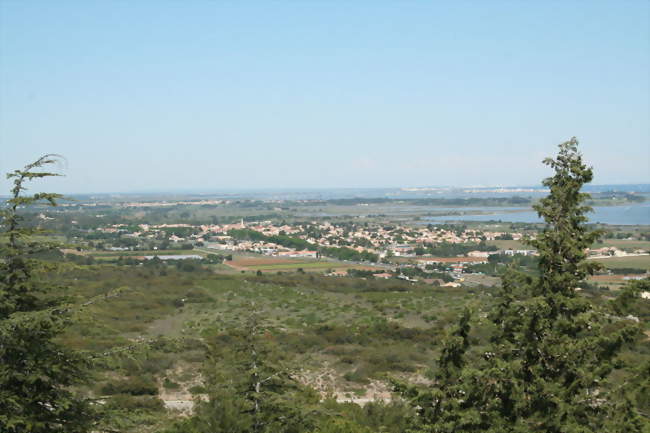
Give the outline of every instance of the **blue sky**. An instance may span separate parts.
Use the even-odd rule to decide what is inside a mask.
[[[550,173],[539,161],[555,152],[557,143],[577,135],[587,161],[595,167],[595,184],[650,182],[650,1],[502,1],[395,2],[293,1],[236,2],[216,1],[36,1],[0,0],[0,171],[7,172],[51,151],[66,156],[65,178],[48,181],[48,188],[65,193],[151,191],[190,189],[430,186],[435,185],[532,185]],[[0,189],[7,192],[8,184],[2,179]]]

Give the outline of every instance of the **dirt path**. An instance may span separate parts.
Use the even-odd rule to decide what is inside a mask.
[[[185,415],[190,415],[193,410],[194,404],[193,400],[167,400],[163,399],[163,402],[166,408],[166,409],[179,412]]]

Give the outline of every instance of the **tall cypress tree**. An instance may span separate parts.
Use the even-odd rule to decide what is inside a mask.
[[[37,193],[30,196],[23,195],[28,181],[58,175],[40,168],[56,163],[58,155],[46,155],[21,170],[17,170],[7,175],[14,185],[1,216],[0,253],[0,431],[8,433],[78,433],[90,431],[93,421],[93,411],[89,402],[73,393],[70,387],[82,381],[87,361],[80,355],[58,344],[55,340],[69,323],[69,311],[62,303],[62,299],[52,295],[52,291],[61,292],[48,281],[47,273],[56,270],[56,264],[38,258],[60,248],[57,243],[44,240],[44,230],[24,224],[23,210],[33,205],[44,204],[55,206],[61,195],[49,193]]]
[[[603,333],[603,328],[614,319],[598,311],[585,297],[579,296],[576,290],[579,283],[598,266],[586,261],[586,250],[601,234],[588,228],[586,215],[591,209],[583,203],[590,197],[581,191],[582,186],[592,180],[592,170],[583,163],[576,138],[559,145],[559,152],[555,159],[547,159],[543,162],[554,170],[554,175],[542,182],[551,192],[534,207],[547,224],[540,235],[529,243],[539,252],[539,276],[530,276],[513,269],[504,276],[501,292],[489,317],[496,327],[488,348],[472,366],[466,359],[453,361],[461,369],[448,369],[448,353],[463,356],[468,349],[466,339],[453,338],[448,340],[440,360],[434,385],[426,389],[398,387],[419,409],[420,414],[418,432],[527,432],[570,433],[640,431],[639,420],[632,407],[619,397],[609,394],[605,383],[623,344],[637,334],[638,328],[630,322]],[[462,317],[461,328],[467,333],[467,317]]]

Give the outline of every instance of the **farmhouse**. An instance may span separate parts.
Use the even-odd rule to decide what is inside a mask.
[[[511,256],[518,255],[530,256],[537,255],[537,251],[535,250],[515,250],[509,249],[503,251],[503,254]]]
[[[414,251],[413,247],[409,245],[395,245],[390,248],[393,252],[395,256],[406,256],[410,254]]]

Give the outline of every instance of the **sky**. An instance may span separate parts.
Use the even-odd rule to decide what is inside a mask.
[[[540,161],[556,152],[556,145],[576,135],[587,163],[594,166],[596,184],[650,183],[650,2],[646,1],[388,1],[119,1],[70,1],[0,0],[0,173],[21,167],[46,153],[63,154],[66,162],[58,167],[66,177],[48,180],[45,189],[65,193],[296,188],[535,185],[551,173]],[[8,192],[9,182],[0,179],[0,194]]]

